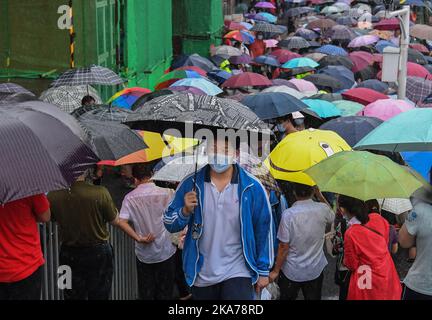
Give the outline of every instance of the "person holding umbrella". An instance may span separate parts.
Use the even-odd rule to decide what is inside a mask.
[[[208,145],[209,164],[205,166],[194,175],[187,177],[179,186],[173,200],[166,210],[164,217],[165,227],[172,233],[178,232],[189,226],[183,250],[184,270],[188,285],[192,287],[193,300],[254,300],[254,285],[256,294],[260,294],[261,290],[269,284],[268,276],[274,260],[274,253],[272,227],[272,213],[266,190],[257,178],[248,173],[235,162],[236,147],[227,139],[219,139]]]

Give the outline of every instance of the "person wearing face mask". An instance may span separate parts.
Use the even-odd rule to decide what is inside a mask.
[[[281,140],[289,134],[304,130],[305,129],[304,120],[305,119],[303,115],[299,112],[296,112],[289,114],[286,116],[276,119],[276,128],[279,133],[279,140]]]
[[[264,38],[263,33],[258,32],[255,40],[249,47],[252,59],[253,58],[255,58],[265,54],[266,49],[266,45],[264,41]]]
[[[254,300],[254,292],[259,295],[262,289],[269,284],[268,278],[274,259],[272,224],[272,212],[266,191],[258,179],[248,173],[236,163],[236,149],[226,140],[217,140],[209,152],[209,164],[196,173],[196,184],[193,174],[185,179],[178,187],[174,199],[165,211],[164,222],[167,229],[172,233],[178,232],[188,226],[183,252],[185,277],[188,284],[192,289],[193,300]]]

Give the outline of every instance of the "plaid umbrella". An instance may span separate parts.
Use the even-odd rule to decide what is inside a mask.
[[[294,37],[289,37],[279,42],[279,47],[282,47],[288,49],[296,49],[309,48],[310,46],[309,42],[304,39],[304,38],[296,36],[292,36]]]
[[[148,148],[141,135],[140,135],[125,125],[113,122],[90,120],[82,120],[80,122],[89,133],[91,134],[95,148],[96,153],[101,160],[118,160],[126,156]],[[143,157],[140,162],[144,162],[147,160]]]
[[[23,93],[1,93],[0,91],[0,105],[5,105],[18,103],[28,101],[37,100],[37,99],[33,94],[31,95]]]
[[[422,102],[426,97],[432,93],[432,82],[431,80],[427,80],[423,78],[417,77],[408,77],[407,82],[407,94],[406,92],[408,99],[409,99],[417,104]]]
[[[48,89],[41,94],[40,98],[41,100],[55,105],[59,107],[64,112],[70,113],[82,106],[82,100],[84,96],[90,95],[96,100],[96,104],[102,104],[102,101],[96,89],[90,86],[82,85],[84,86],[69,86],[53,87]]]
[[[312,30],[304,28],[300,28],[298,29],[297,29],[294,35],[305,39],[308,40],[314,40],[318,38],[319,36],[319,34]]]
[[[238,49],[234,47],[225,45],[221,45],[223,46],[216,47],[214,53],[216,55],[221,55],[231,57],[237,56],[241,56],[243,53]]]
[[[279,26],[267,23],[258,23],[250,30],[256,32],[270,33],[277,34],[281,34],[285,32],[279,27]]]
[[[0,172],[0,203],[6,203],[34,195],[67,188],[90,166],[97,162],[97,158],[91,149],[92,142],[89,135],[85,133],[75,119],[52,105],[39,101],[29,101],[17,105],[12,108],[5,106],[0,108],[0,142],[2,170]]]
[[[69,86],[92,85],[118,85],[123,84],[124,81],[115,73],[111,70],[107,68],[95,65],[91,65],[90,67],[73,69],[67,71],[61,75],[52,83],[51,87]]]
[[[0,83],[0,93],[22,93],[35,96],[34,95],[34,94],[28,90],[21,86],[17,84],[8,82],[6,83]]]
[[[318,28],[322,30],[324,30],[329,29],[337,24],[334,20],[328,19],[319,19],[308,23],[307,26],[308,29],[313,29]]]
[[[132,111],[122,108],[114,107],[107,105],[100,106],[84,106],[75,110],[71,113],[74,117],[81,121],[86,120],[109,121],[116,122],[123,122]]]
[[[336,25],[330,29],[325,33],[326,37],[328,37],[334,40],[338,40],[342,41],[351,40],[355,38],[356,36],[353,31],[351,31],[348,27],[340,25]]]
[[[159,97],[147,103],[133,113],[128,116],[125,122],[133,128],[136,129],[144,128],[151,131],[162,132],[168,129],[173,128],[184,130],[184,123],[193,124],[193,129],[206,128],[229,128],[238,130],[253,131],[268,131],[266,124],[261,121],[249,108],[233,100],[227,99],[223,99],[211,96],[197,96],[190,94],[174,94],[172,95]]]

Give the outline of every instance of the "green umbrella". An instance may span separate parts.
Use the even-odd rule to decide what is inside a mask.
[[[411,151],[432,151],[432,108],[416,108],[400,114],[385,122],[372,131],[353,148],[361,150],[367,149],[372,150],[378,150],[394,152]]]
[[[312,178],[317,184],[321,191],[325,191],[350,196],[364,201],[372,199],[383,198],[408,198],[418,189],[423,186],[424,182],[417,177],[409,170],[405,167],[397,164],[385,156],[376,155],[365,151],[344,151],[333,155],[308,169],[304,172]]]
[[[365,107],[361,104],[356,102],[345,100],[338,100],[332,102],[342,113],[342,117],[349,116],[354,116]]]

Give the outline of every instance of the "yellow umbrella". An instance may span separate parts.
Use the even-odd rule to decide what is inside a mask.
[[[180,138],[168,135],[161,136],[161,134],[153,132],[145,131],[140,131],[140,133],[143,137],[144,141],[148,148],[144,150],[146,153],[146,157],[148,162],[179,153],[183,152],[199,144],[198,139],[186,138]]]
[[[271,153],[265,163],[269,169],[274,178],[314,186],[316,183],[307,175],[303,171],[325,159],[335,153],[351,150],[351,147],[336,133],[332,131],[310,129],[290,134],[279,143]]]

